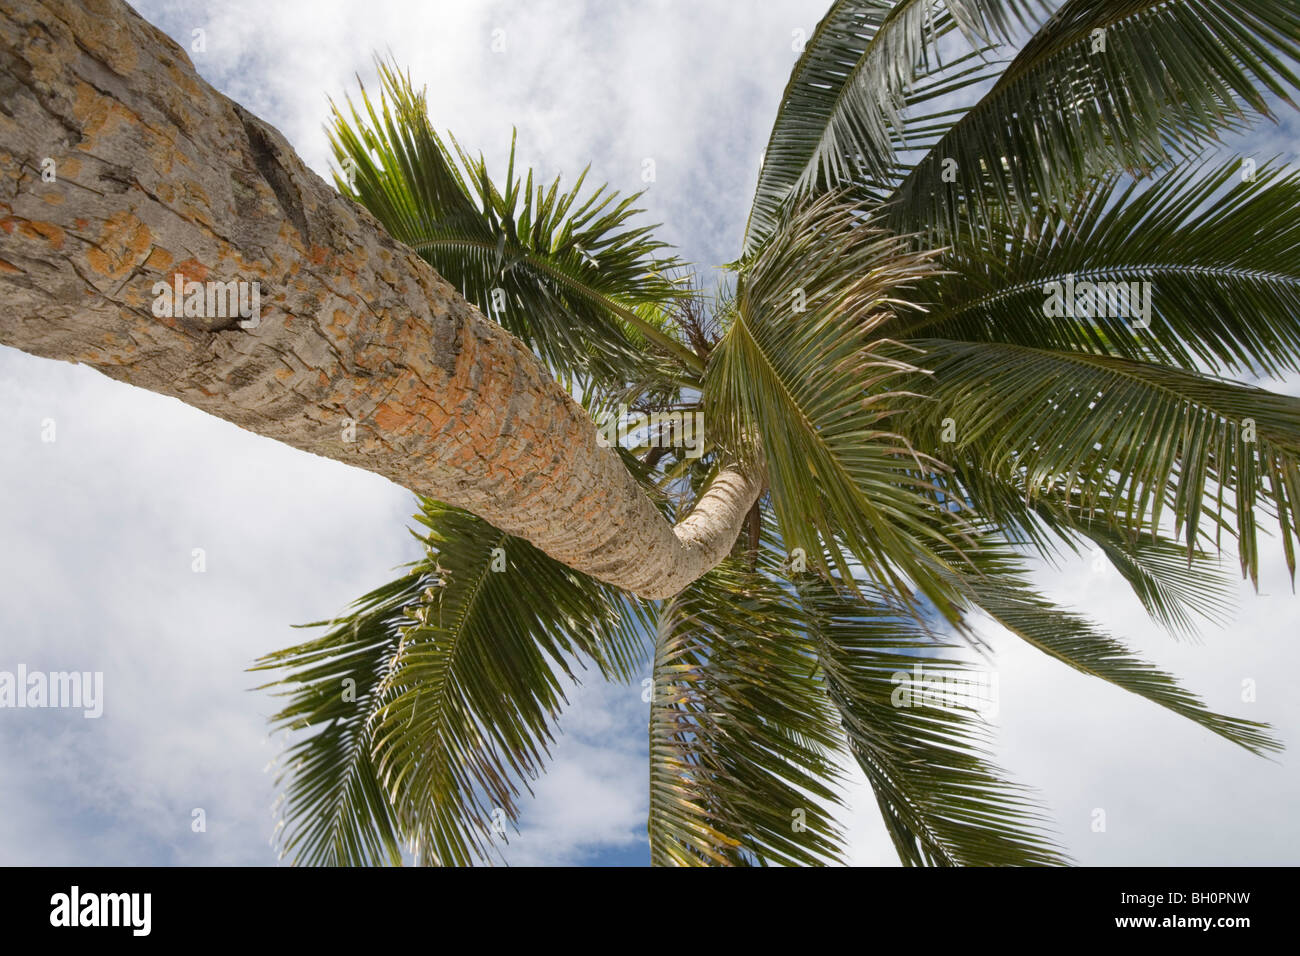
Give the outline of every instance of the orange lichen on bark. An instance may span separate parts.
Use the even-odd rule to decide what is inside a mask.
[[[186,282],[191,281],[206,281],[209,275],[209,270],[207,266],[196,260],[191,258],[175,264],[173,273],[181,274]]]
[[[136,137],[150,135],[137,115],[116,100],[101,94],[87,83],[79,83],[75,94],[74,113],[82,122],[82,138],[75,147],[82,152],[93,153],[96,144],[101,136],[112,133],[117,125],[121,125],[131,130]]]
[[[139,54],[137,46],[127,27],[116,17],[113,5],[100,0],[83,0],[78,4],[70,5],[68,9],[60,11],[81,43],[99,59],[120,76],[126,76],[136,70],[139,64]]]
[[[63,247],[66,232],[54,223],[38,221],[23,221],[19,227],[19,234],[29,239],[41,239],[48,242],[57,250]]]
[[[92,271],[116,279],[123,278],[144,261],[152,244],[152,234],[147,226],[130,212],[121,211],[105,222],[97,243],[86,252],[86,259]]]
[[[383,403],[377,407],[374,413],[374,420],[376,425],[385,431],[394,433],[403,431],[406,427],[415,417],[409,410],[401,406],[390,403]]]

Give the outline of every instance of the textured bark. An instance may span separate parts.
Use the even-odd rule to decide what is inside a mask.
[[[594,424],[522,344],[478,312],[411,250],[389,238],[371,215],[310,172],[279,133],[201,81],[184,50],[117,0],[0,0],[0,342],[37,355],[91,365],[110,377],[170,396],[267,437],[384,475],[411,490],[469,510],[575,568],[645,597],[669,597],[717,563],[731,548],[760,484],[737,471],[724,472],[677,529],[661,518],[612,450],[598,446]],[[261,324],[245,329],[237,319],[155,318],[153,286],[180,273],[187,281],[258,282]],[[55,182],[41,179],[46,158],[54,161]],[[345,420],[355,421],[355,441],[346,440]]]

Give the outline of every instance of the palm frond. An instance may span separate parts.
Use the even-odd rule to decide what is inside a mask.
[[[592,660],[603,676],[628,681],[637,669],[651,625],[646,609],[610,587],[581,575],[466,512],[422,498],[419,519],[428,553],[399,579],[363,598],[321,638],[262,659],[257,669],[289,669],[274,686],[289,688],[290,704],[273,719],[284,728],[309,731],[288,752],[284,849],[297,863],[361,865],[392,861],[397,840],[414,850],[418,862],[462,865],[491,858],[500,848],[504,825],[519,820],[518,796],[541,771],[576,663]]]
[[[839,861],[843,836],[829,811],[841,802],[834,713],[817,679],[815,653],[801,630],[800,616],[788,588],[762,569],[750,570],[738,559],[730,559],[671,599],[661,614],[654,669],[650,726],[650,806],[648,822],[653,865],[810,865]]]
[[[983,703],[996,703],[996,687],[925,625],[923,620],[885,592],[872,592],[865,598],[808,575],[799,584],[801,605],[831,697],[837,707],[852,750],[871,785],[899,856],[906,865],[1050,865],[1068,862],[1044,832],[1045,818],[1028,790],[1009,782],[988,757],[988,732],[978,712]]]
[[[1232,592],[1227,579],[1203,552],[1196,552],[1193,562],[1188,560],[1187,549],[1176,542],[1157,536],[1151,539],[1146,536],[1131,537],[1098,521],[1084,524],[1081,534],[1090,541],[1129,585],[1149,615],[1174,635],[1194,635],[1198,629],[1193,614],[1215,626],[1224,627],[1229,623],[1233,606]]]
[[[1133,655],[1124,646],[1088,620],[1055,606],[1035,593],[1022,576],[1017,556],[988,546],[979,555],[982,575],[965,575],[963,585],[968,590],[972,603],[1017,637],[1084,674],[1097,677],[1144,698],[1186,718],[1258,755],[1283,749],[1271,735],[1267,724],[1221,715],[1208,709],[1196,695],[1182,688],[1174,677]]]
[[[1163,164],[1187,158],[1225,131],[1244,128],[1262,117],[1273,117],[1269,96],[1287,100],[1300,83],[1293,70],[1300,57],[1300,7],[1274,0],[1068,0],[1019,52],[996,83],[918,162],[893,195],[888,225],[899,232],[925,231],[945,238],[985,226],[993,216],[1028,212],[1038,203],[1064,202],[1094,177],[1120,168],[1144,174]]]
[[[739,285],[734,320],[712,358],[704,387],[711,426],[738,443],[750,438],[759,441],[783,541],[849,580],[854,557],[872,579],[903,594],[913,583],[942,608],[949,607],[931,545],[959,535],[959,519],[937,507],[928,473],[938,467],[887,426],[907,398],[893,384],[916,369],[903,360],[884,357],[872,333],[890,319],[903,290],[929,271],[927,256],[905,251],[906,240],[875,230],[856,207],[842,204],[831,194],[790,212],[770,243],[749,263]]]
[[[1055,349],[1075,350],[1193,368],[1201,364],[1224,371],[1275,374],[1300,368],[1300,220],[1293,213],[1300,205],[1300,173],[1263,163],[1251,174],[1237,158],[1216,164],[1177,165],[1144,181],[1116,174],[1100,177],[1060,209],[1037,205],[1028,220],[994,220],[991,233],[979,235],[978,242],[958,241],[940,260],[945,271],[918,291],[930,311],[922,315],[905,315],[895,334],[903,338],[920,335],[976,341],[997,341]],[[1073,308],[1049,308],[1053,293],[1086,284],[1101,285],[1109,303],[1118,282],[1130,291],[1129,308],[1092,310],[1100,314],[1082,315]],[[1141,317],[1132,296],[1135,282],[1150,312]]]
[[[339,190],[357,197],[393,237],[415,249],[484,314],[501,323],[555,368],[622,383],[646,362],[645,341],[680,365],[688,378],[702,370],[703,364],[688,348],[639,315],[638,306],[668,303],[683,293],[671,274],[681,263],[660,253],[667,247],[651,237],[654,226],[632,226],[637,194],[620,199],[603,186],[584,194],[585,171],[568,191],[561,191],[558,177],[548,188],[515,174],[514,138],[503,188],[491,181],[484,160],[469,157],[453,142],[450,149],[430,124],[425,98],[405,75],[380,62],[382,93],[376,104],[362,88],[360,108],[349,100],[349,116],[334,105],[328,132],[341,173],[335,176]]]
[[[1161,534],[1132,534],[1113,516],[1111,502],[1101,495],[1085,509],[1072,502],[1056,487],[1037,488],[1027,497],[1023,487],[984,470],[976,455],[953,452],[945,457],[951,470],[943,479],[950,496],[998,528],[1002,537],[1017,547],[1032,547],[1041,557],[1054,562],[1068,553],[1079,555],[1086,546],[1092,548],[1094,560],[1099,554],[1129,585],[1150,616],[1176,637],[1197,635],[1199,621],[1221,627],[1229,623],[1234,603],[1230,580],[1210,553],[1204,550],[1205,535],[1190,554],[1185,547]]]
[[[954,451],[975,447],[984,467],[997,475],[1018,478],[1028,497],[1037,489],[1055,487],[1082,509],[1104,504],[1129,533],[1158,533],[1162,515],[1172,513],[1176,536],[1184,536],[1190,552],[1194,548],[1203,515],[1225,528],[1233,515],[1243,575],[1258,580],[1257,506],[1276,520],[1289,569],[1295,571],[1295,538],[1300,537],[1300,399],[1172,367],[1078,352],[1056,352],[1000,343],[915,339],[907,344],[923,350],[928,375],[914,384],[931,399],[908,431],[922,448],[934,448],[944,419],[949,419],[955,436]],[[915,423],[928,437],[910,429]]]
[[[253,670],[286,669],[290,675],[263,688],[288,688],[289,703],[272,718],[273,725],[293,731],[312,730],[309,736],[300,735],[288,746],[276,784],[281,789],[281,822],[277,832],[282,856],[300,865],[401,865],[403,834],[387,792],[380,783],[372,754],[372,728],[389,695],[379,688],[400,638],[397,630],[405,609],[417,602],[426,577],[421,571],[412,571],[356,600],[344,618],[305,625],[330,628],[324,635],[259,659]]]
[[[781,207],[813,192],[855,183],[876,194],[895,187],[902,168],[899,154],[926,149],[964,112],[964,108],[939,108],[930,114],[919,111],[996,76],[1002,64],[987,52],[997,43],[1004,43],[1040,20],[1046,5],[1033,0],[842,0],[834,4],[815,30],[789,80],[767,145],[746,233],[745,250],[751,253],[768,237],[778,221]],[[968,50],[945,56],[941,42],[957,34]]]

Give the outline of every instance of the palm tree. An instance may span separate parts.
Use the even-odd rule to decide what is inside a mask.
[[[6,0],[0,7],[7,80],[0,139],[12,173],[0,186],[0,342],[51,358],[83,362],[295,446],[384,473],[418,494],[423,557],[312,640],[260,661],[289,699],[277,721],[297,733],[285,772],[284,851],[304,863],[468,863],[496,858],[529,784],[543,769],[567,686],[582,667],[628,682],[651,655],[649,832],[653,863],[817,863],[839,859],[840,766],[851,756],[868,777],[902,861],[911,864],[1064,863],[1033,797],[992,764],[978,706],[942,695],[979,677],[977,620],[984,615],[1062,662],[1152,700],[1259,754],[1279,748],[1265,725],[1220,715],[1091,623],[1034,592],[1029,561],[1087,548],[1111,561],[1158,623],[1179,634],[1226,613],[1213,553],[1234,536],[1243,575],[1258,581],[1258,535],[1273,529],[1294,578],[1300,424],[1298,401],[1231,380],[1300,370],[1297,173],[1213,154],[1220,136],[1266,120],[1299,86],[1300,7],[1295,0],[922,0],[837,2],[808,43],[781,102],[740,253],[721,292],[707,297],[634,215],[634,197],[537,184],[509,168],[496,185],[482,162],[434,134],[423,97],[395,68],[382,68],[382,93],[333,114],[337,189],[315,178],[276,131],[205,84],[176,45],[117,0],[106,0],[92,24],[72,0]],[[151,313],[153,283],[231,277],[265,282],[261,324],[226,314]],[[705,440],[661,416],[628,447],[600,448],[592,424],[624,408],[705,417]]]
[[[727,557],[662,600],[650,601],[576,570],[466,511],[421,497],[417,517],[425,555],[308,641],[259,661],[288,699],[276,722],[297,732],[285,770],[283,850],[301,864],[425,863],[464,864],[497,858],[530,783],[543,770],[568,682],[589,664],[607,679],[635,682],[649,652],[649,839],[654,864],[808,864],[840,860],[841,759],[850,753],[865,773],[902,862],[913,866],[1064,863],[1033,797],[989,760],[986,728],[972,704],[908,706],[906,675],[919,665],[937,681],[971,680],[980,612],[1064,664],[1151,700],[1258,754],[1279,748],[1265,725],[1221,715],[1089,621],[1035,593],[1027,560],[1089,549],[1106,556],[1155,620],[1177,634],[1221,618],[1228,603],[1213,553],[1235,536],[1242,572],[1257,583],[1259,516],[1273,522],[1293,579],[1300,510],[1300,401],[1227,379],[1300,370],[1300,174],[1209,154],[1220,136],[1264,119],[1299,86],[1300,4],[1270,0],[839,0],[816,28],[787,85],[765,155],[741,252],[721,293],[706,297],[645,228],[629,225],[634,198],[537,183],[509,168],[496,184],[482,161],[434,133],[423,96],[399,70],[381,63],[382,92],[334,110],[330,125],[339,187],[535,353],[598,422],[624,407],[704,413],[704,454],[645,430],[619,453],[628,472],[671,523],[706,496],[730,492],[747,518]]]

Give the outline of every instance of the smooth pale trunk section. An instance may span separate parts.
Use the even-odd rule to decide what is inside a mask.
[[[670,596],[725,558],[761,486],[756,476],[725,470],[676,529],[663,519],[610,448],[599,447],[595,425],[523,345],[480,313],[411,250],[390,238],[367,212],[309,171],[278,132],[205,84],[180,46],[117,0],[0,1],[0,342],[39,356],[88,364],[115,379],[168,395],[254,432],[385,476],[406,488],[474,512],[506,532],[525,538],[564,564],[650,599]],[[232,316],[154,315],[155,284],[174,282],[257,283],[261,314],[254,324]]]

